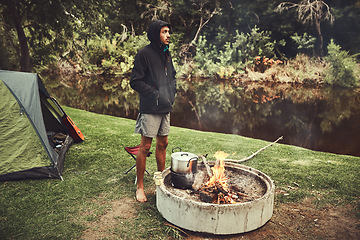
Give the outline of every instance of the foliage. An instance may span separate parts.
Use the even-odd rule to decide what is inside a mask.
[[[281,1],[247,0],[228,3],[216,0],[161,0],[133,1],[128,0],[84,1],[57,0],[49,2],[44,0],[36,1],[29,0],[23,1],[0,1],[0,29],[1,37],[0,52],[2,61],[1,68],[17,70],[23,65],[22,60],[28,44],[28,59],[37,71],[57,66],[61,69],[64,60],[68,61],[78,73],[111,74],[127,75],[131,71],[132,61],[136,52],[147,40],[144,33],[151,20],[160,17],[172,24],[173,35],[171,49],[179,76],[192,77],[196,76],[222,78],[231,78],[244,73],[245,66],[250,68],[255,56],[286,59],[304,53],[311,56],[315,38],[323,35],[325,44],[332,38],[351,54],[355,54],[359,52],[360,27],[356,22],[360,7],[357,0],[350,0],[345,2],[329,0],[325,2],[320,0],[302,1],[295,3]],[[292,8],[298,10],[297,15],[303,22],[312,23],[311,27],[298,23],[289,10],[280,15],[275,10],[278,5],[284,10]],[[185,48],[197,37],[196,48]],[[328,24],[318,25],[322,21],[332,23],[335,18],[333,30]],[[20,26],[15,25],[14,18],[19,13]],[[18,34],[23,31],[25,37],[21,42]],[[15,10],[9,7],[11,2],[17,3]],[[178,54],[185,50],[186,54]],[[199,33],[201,29],[201,39]]]
[[[332,25],[334,21],[334,17],[330,10],[330,6],[321,0],[302,0],[298,3],[286,2],[279,4],[275,11],[281,12],[292,8],[296,8],[299,21],[300,21],[304,24],[308,23],[315,26],[316,34],[317,34],[318,42],[317,47],[319,56],[323,56],[323,38],[321,28],[321,21],[328,21]]]
[[[105,74],[127,74],[131,71],[136,53],[141,48],[145,46],[148,42],[146,34],[140,35],[132,35],[126,31],[122,34],[117,33],[112,37],[108,37],[108,38],[96,36],[85,41],[81,39],[75,39],[73,47],[69,52],[69,56],[63,58],[69,60],[75,56],[77,56],[75,60],[78,61],[84,60],[82,68],[84,70],[89,70],[93,72],[99,72]]]
[[[314,49],[316,38],[310,35],[309,36],[306,32],[301,36],[299,36],[298,33],[296,33],[290,37],[297,44],[298,48],[298,50],[302,53],[310,53],[311,55],[311,50],[315,50]]]
[[[216,59],[217,52],[215,46],[211,45],[212,44],[207,44],[207,40],[202,36],[200,36],[196,44],[197,49],[195,58],[194,59],[200,71],[196,72],[198,76],[213,75],[216,71],[217,70]]]
[[[140,6],[145,6],[147,10],[145,11],[141,14],[141,18],[149,18],[152,20],[160,19],[167,20],[171,17],[173,11],[173,7],[172,6],[171,1],[165,0],[157,0],[155,4],[151,3],[138,2]]]
[[[99,1],[85,1],[81,0],[73,1],[66,0],[62,1],[48,1],[44,0],[34,1],[0,1],[2,19],[5,23],[5,30],[9,32],[17,32],[13,36],[9,35],[6,36],[11,43],[20,42],[12,47],[16,48],[19,56],[21,67],[23,71],[31,71],[32,65],[38,65],[47,64],[52,60],[54,56],[59,56],[59,53],[65,50],[67,43],[72,37],[74,32],[91,24],[93,30],[97,29],[101,29],[101,7]],[[99,21],[92,21],[96,19]]]
[[[1,28],[0,29],[0,69],[5,69],[12,70],[17,69],[20,67],[18,66],[19,62],[17,58],[16,60],[16,54],[15,54],[13,49],[6,47],[7,43],[5,36],[4,38],[5,32],[5,30]],[[6,33],[9,34],[9,33],[10,32]]]
[[[256,56],[265,56],[269,58],[273,58],[276,59],[276,55],[275,50],[277,46],[285,46],[285,40],[275,41],[277,40],[271,41],[271,31],[262,31],[256,26],[251,29],[250,33],[243,33],[239,34],[238,31],[235,37],[234,48],[236,48],[238,52],[237,51],[239,61],[244,62],[249,61],[253,61]]]
[[[330,13],[330,8],[324,1],[320,0],[301,0],[300,3],[284,2],[280,4],[277,8],[277,11],[281,12],[292,8],[296,8],[298,17],[299,20],[304,23],[312,23],[319,22],[325,20],[332,22],[334,21],[334,18],[331,12]]]
[[[287,61],[282,65],[274,66],[262,73],[255,72],[251,69],[247,69],[248,75],[249,78],[254,81],[271,81],[283,83],[289,83],[314,84],[322,84],[328,64],[320,59],[316,58],[303,54],[298,54],[296,57]]]
[[[328,71],[325,79],[328,83],[345,87],[350,87],[355,86],[359,80],[359,73],[356,73],[357,69],[355,57],[350,56],[348,51],[341,50],[341,47],[332,40],[331,41],[328,46],[328,53],[325,58],[331,65]]]
[[[275,41],[271,41],[270,32],[262,31],[256,26],[248,33],[240,33],[236,32],[236,36],[230,41],[224,43],[223,46],[219,47],[213,44],[209,44],[204,36],[200,37],[196,44],[196,54],[195,58],[197,75],[204,76],[218,76],[221,78],[229,78],[235,73],[241,73],[247,62],[254,60],[256,56],[265,56],[273,58],[276,58],[275,49],[277,45],[285,45],[284,41],[277,42]]]

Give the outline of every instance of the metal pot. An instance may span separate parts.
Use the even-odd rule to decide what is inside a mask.
[[[197,171],[197,164],[198,158],[196,154],[181,151],[181,148],[177,147],[172,149],[171,160],[171,169],[173,172],[180,173],[196,173]],[[180,150],[180,152],[174,152],[175,148]]]
[[[197,174],[193,173],[177,173],[173,171],[170,169],[171,182],[175,188],[184,189],[191,189],[194,182],[195,176]]]

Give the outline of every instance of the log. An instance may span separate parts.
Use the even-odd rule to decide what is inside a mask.
[[[201,155],[198,156],[202,159],[202,160],[205,166],[207,173],[210,179],[213,175],[212,171],[207,161],[205,156]]]
[[[209,203],[212,203],[215,196],[216,195],[206,191],[200,191],[199,196],[201,201]]]
[[[219,192],[223,193],[224,194],[229,194],[229,192],[223,188],[221,184],[217,182],[215,182],[215,187],[218,191]]]

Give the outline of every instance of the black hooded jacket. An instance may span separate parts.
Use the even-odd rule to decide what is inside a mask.
[[[140,50],[135,57],[134,65],[131,76],[130,86],[140,94],[140,113],[156,114],[157,113],[166,113],[171,112],[175,97],[176,89],[176,80],[175,76],[176,72],[174,68],[169,50],[164,51],[165,47],[160,40],[160,31],[162,27],[167,26],[170,28],[169,24],[160,20],[156,20],[150,24],[147,35],[151,43]]]

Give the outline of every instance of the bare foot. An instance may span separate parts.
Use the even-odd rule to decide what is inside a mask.
[[[136,197],[137,201],[141,202],[144,203],[142,202],[147,202],[147,199],[143,188],[137,188],[136,195]]]

